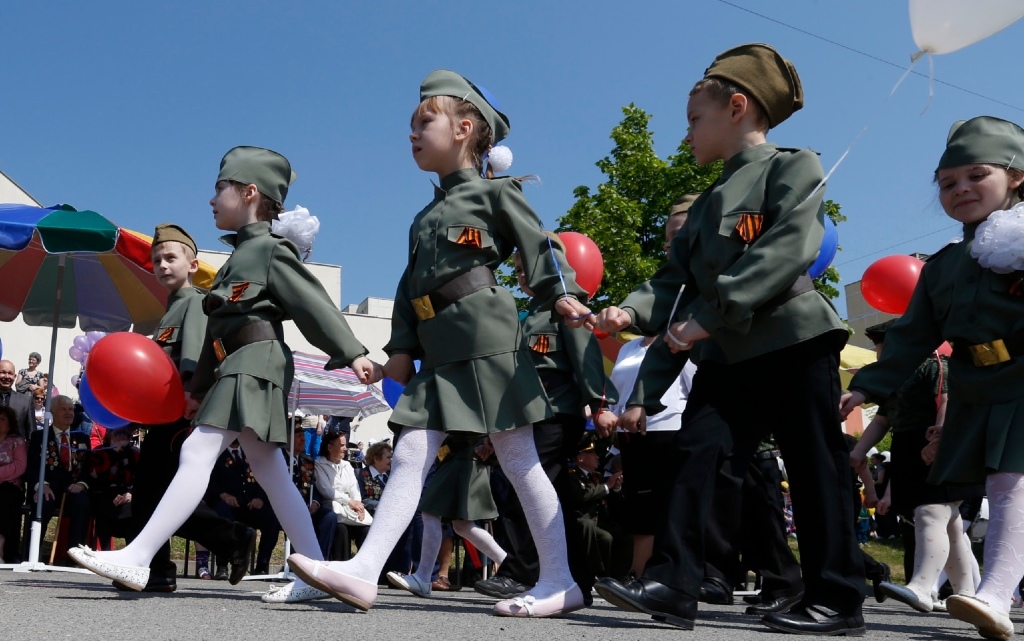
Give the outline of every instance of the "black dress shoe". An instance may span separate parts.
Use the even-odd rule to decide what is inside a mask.
[[[229,578],[227,567],[223,565],[218,565],[218,566],[212,578],[219,581],[224,580],[228,580]]]
[[[256,547],[256,530],[252,528],[247,527],[240,538],[239,545],[229,560],[231,567],[230,574],[222,577],[222,572],[220,568],[214,578],[220,580],[226,577],[231,585],[236,585],[243,579],[246,574],[249,561]]]
[[[880,563],[883,571],[872,579],[872,586],[875,600],[879,603],[885,602],[888,596],[881,588],[882,582],[891,582],[891,571],[889,566],[884,563]]]
[[[606,577],[598,580],[595,586],[596,591],[611,604],[626,610],[649,614],[656,619],[687,630],[693,629],[697,611],[697,600],[683,593],[651,580],[642,578],[628,585],[624,585],[616,579]]]
[[[786,633],[822,636],[864,636],[866,632],[863,616],[859,613],[848,615],[843,615],[822,606],[812,605],[800,605],[785,613],[774,613],[765,616],[762,621],[767,627]]]
[[[142,591],[152,593],[170,593],[176,591],[176,579],[172,577],[168,577],[151,574],[149,579],[145,587]],[[119,591],[123,591],[136,592],[136,590],[116,580],[112,582],[113,587]]]
[[[804,594],[798,594],[791,596],[770,597],[767,599],[762,599],[760,603],[752,604],[746,608],[746,614],[763,616],[768,614],[777,613],[783,613],[788,611],[802,600]]]
[[[528,587],[511,578],[499,575],[495,575],[487,579],[478,581],[474,585],[474,590],[481,594],[495,598],[504,599],[512,598],[521,594],[527,590]]]
[[[699,601],[710,604],[721,605],[734,605],[734,599],[731,587],[724,581],[716,577],[705,577],[702,583],[700,590]]]

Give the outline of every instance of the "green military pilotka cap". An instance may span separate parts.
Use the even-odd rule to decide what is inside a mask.
[[[882,323],[871,326],[865,329],[865,336],[874,343],[877,344],[883,342],[886,334],[890,328],[894,325],[897,319],[890,319]]]
[[[989,116],[981,116],[968,120],[955,122],[949,131],[945,150],[940,159],[937,170],[972,164],[988,164],[1024,170],[1024,129],[1012,122]]]
[[[769,122],[769,127],[777,126],[803,107],[804,98],[801,81],[793,64],[782,56],[771,46],[759,43],[751,43],[738,46],[721,53],[705,71],[704,78],[720,78],[740,87],[761,106]]]
[[[701,195],[698,193],[690,193],[682,196],[671,205],[669,213],[669,217],[688,213],[694,202]]]
[[[225,180],[238,182],[246,185],[253,184],[263,194],[283,205],[290,185],[294,182],[296,175],[287,159],[282,155],[269,149],[247,146],[238,146],[228,151],[221,160],[218,181]]]
[[[158,245],[167,242],[179,242],[190,248],[194,255],[198,253],[197,247],[193,238],[181,227],[172,223],[163,223],[156,226],[153,237],[152,246],[154,248]]]
[[[420,101],[437,96],[450,96],[466,100],[476,107],[490,127],[493,135],[492,145],[507,137],[510,131],[510,122],[507,116],[500,111],[494,103],[494,99],[485,88],[479,87],[461,75],[452,71],[442,69],[431,72],[421,84],[420,89]]]

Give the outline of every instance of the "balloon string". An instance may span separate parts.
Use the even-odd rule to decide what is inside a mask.
[[[564,298],[572,298],[568,293],[563,274],[558,260],[557,259],[550,235],[546,235],[547,243],[549,247],[551,257],[558,275]],[[571,320],[579,320],[594,314],[590,313],[583,316],[577,316],[567,317]]]
[[[878,114],[885,105],[910,74],[917,62],[920,56],[915,54],[912,59],[911,63],[893,87],[885,98],[873,111],[867,122],[832,167],[825,175],[805,200],[809,199],[815,195],[819,189],[823,187],[829,179],[870,127]]]

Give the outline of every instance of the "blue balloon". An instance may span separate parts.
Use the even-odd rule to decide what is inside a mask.
[[[389,406],[394,409],[405,388],[405,386],[388,377],[384,377],[381,382],[382,391],[385,399]],[[414,367],[416,372],[419,372],[421,367],[421,360],[414,360]]]
[[[832,220],[826,216],[825,221],[825,232],[817,258],[808,271],[811,278],[817,278],[823,275],[834,259],[838,250],[838,232],[836,227]]]
[[[127,426],[132,422],[117,416],[102,406],[91,391],[87,381],[87,377],[83,374],[79,381],[79,397],[84,410],[89,418],[95,423],[97,423],[108,429],[116,430]]]

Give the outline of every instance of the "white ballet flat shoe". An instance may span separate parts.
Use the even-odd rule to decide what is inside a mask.
[[[402,589],[421,597],[428,598],[431,594],[431,584],[422,582],[415,574],[404,575],[398,572],[393,571],[386,574],[387,579],[394,587]]]
[[[296,587],[295,581],[283,586],[275,586],[271,585],[267,593],[261,596],[261,601],[265,603],[297,603],[310,601],[320,599],[330,598],[332,596],[327,593],[307,585]]]
[[[980,635],[985,638],[1006,641],[1014,635],[1014,626],[1008,615],[998,612],[987,603],[973,596],[953,595],[946,599],[946,606],[949,614],[956,619],[964,621],[976,626]]]
[[[363,611],[369,610],[375,603],[377,596],[377,586],[375,582],[369,582],[337,571],[331,568],[329,562],[317,561],[296,553],[288,557],[289,566],[295,574],[307,584],[324,591],[341,601],[353,607]]]
[[[571,588],[542,599],[538,599],[528,593],[496,603],[493,608],[493,614],[497,616],[529,618],[542,618],[559,616],[585,608],[584,598],[581,589],[574,583]]]
[[[934,608],[934,602],[930,595],[927,597],[922,597],[915,592],[910,587],[897,585],[889,582],[881,582],[879,588],[884,594],[921,612],[932,612]]]
[[[149,567],[131,566],[118,564],[102,559],[93,550],[83,545],[68,550],[68,556],[81,566],[99,575],[113,580],[136,591],[143,591],[148,582],[150,573]]]

